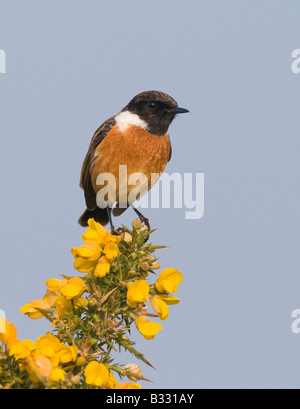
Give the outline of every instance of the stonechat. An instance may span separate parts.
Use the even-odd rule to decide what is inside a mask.
[[[109,222],[113,231],[112,215],[117,216],[123,213],[128,206],[132,207],[142,221],[150,228],[149,220],[142,215],[129,199],[131,191],[137,186],[128,183],[128,178],[125,183],[125,206],[120,207],[120,199],[124,191],[121,192],[119,170],[121,165],[127,165],[127,178],[134,174],[143,173],[146,178],[146,192],[154,185],[151,181],[151,174],[161,175],[171,157],[172,151],[168,129],[175,116],[190,111],[179,107],[176,101],[168,95],[159,91],[146,91],[137,95],[116,115],[108,119],[97,129],[90,143],[89,148],[83,163],[80,181],[80,186],[84,191],[85,199],[87,208],[78,221],[81,226],[87,226],[88,218],[93,218],[104,226]],[[112,195],[115,199],[115,206],[112,211],[112,203],[99,206],[97,195],[103,186],[96,182],[100,174],[110,174],[114,176],[116,182],[110,187]]]

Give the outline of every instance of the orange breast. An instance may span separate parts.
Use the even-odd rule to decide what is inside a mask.
[[[121,131],[116,124],[105,137],[96,149],[91,169],[91,177],[94,190],[97,192],[101,187],[96,185],[97,176],[101,173],[107,172],[111,173],[115,176],[117,184],[117,201],[118,199],[119,169],[119,165],[127,165],[127,172],[128,176],[134,173],[139,172],[145,174],[150,181],[151,173],[157,173],[162,174],[169,159],[171,145],[168,133],[162,136],[153,135],[139,127],[130,124],[125,130]],[[135,186],[128,186],[128,192]]]

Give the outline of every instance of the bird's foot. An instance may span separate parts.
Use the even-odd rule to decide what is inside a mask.
[[[142,224],[143,222],[149,231],[151,228],[149,221],[150,220],[142,215],[140,215],[139,218]]]
[[[120,227],[115,231],[122,233],[123,233],[127,231],[124,227]]]

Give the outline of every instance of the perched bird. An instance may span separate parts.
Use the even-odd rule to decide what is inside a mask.
[[[113,216],[119,216],[130,205],[138,215],[141,220],[150,228],[149,220],[138,211],[128,199],[129,194],[135,186],[124,183],[128,194],[125,198],[126,204],[122,209],[118,204],[121,194],[119,187],[119,165],[127,165],[127,177],[137,172],[145,175],[147,182],[146,191],[152,187],[151,180],[151,174],[162,174],[168,161],[170,160],[172,152],[168,129],[176,114],[190,112],[186,109],[180,108],[175,100],[165,93],[158,91],[146,91],[137,95],[116,115],[108,119],[97,129],[90,143],[89,148],[83,163],[80,181],[80,186],[84,191],[85,199],[87,208],[78,221],[81,226],[87,226],[88,218],[93,218],[104,226],[109,222],[112,230],[114,229],[111,214],[112,210],[111,205],[98,207],[97,194],[103,186],[96,183],[98,175],[108,173],[114,175],[116,182],[110,188],[115,197],[116,204],[113,210]]]

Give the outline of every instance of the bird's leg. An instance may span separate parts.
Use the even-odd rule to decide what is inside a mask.
[[[125,232],[126,230],[122,227],[120,227],[116,230],[115,229],[115,228],[112,222],[112,209],[113,208],[107,207],[107,212],[108,216],[111,229],[111,233],[115,235],[117,230],[119,232]]]
[[[108,206],[106,209],[107,209],[107,212],[110,225],[111,229],[111,230],[112,235],[115,229],[114,226],[112,222],[112,215],[111,217],[112,208]]]
[[[143,223],[144,222],[148,229],[149,230],[151,229],[149,221],[149,219],[142,215],[140,211],[133,206],[133,204],[130,204],[130,205],[135,212],[138,216],[140,220]]]

